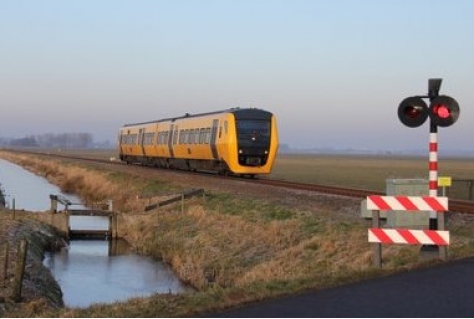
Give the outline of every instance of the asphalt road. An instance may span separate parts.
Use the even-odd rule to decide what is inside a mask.
[[[210,315],[209,317],[340,317],[450,317],[474,317],[474,258],[462,260],[443,264],[429,268],[407,272],[354,284],[267,301]]]

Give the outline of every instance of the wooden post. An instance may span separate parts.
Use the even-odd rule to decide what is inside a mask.
[[[118,238],[118,218],[116,214],[111,214],[109,217],[109,227],[110,239],[112,240]]]
[[[116,214],[113,214],[114,228],[114,239],[120,238],[119,237],[119,231],[118,233],[119,229],[118,227],[119,222],[119,218],[117,217],[120,217]]]
[[[21,302],[21,296],[22,282],[24,274],[26,260],[27,246],[27,241],[23,239],[20,241],[17,254],[17,259],[15,267],[15,273],[14,282],[12,290],[12,294],[11,299],[15,302]]]
[[[51,207],[51,209],[50,209],[52,213],[56,213],[57,211],[57,203],[58,205],[57,196],[55,195],[50,195]]]
[[[108,230],[109,240],[112,240],[114,237],[113,220],[113,216],[111,215],[110,214],[108,219],[109,221],[109,225]]]
[[[448,212],[440,212],[442,213],[437,213],[438,217],[438,230],[445,230],[445,214]],[[444,261],[448,260],[447,259],[447,246],[439,246],[439,258]]]
[[[380,243],[373,243],[373,247],[374,257],[373,261],[375,267],[380,268],[382,267],[382,244]],[[373,210],[372,213],[372,222],[373,228],[379,228],[380,226],[380,211],[378,210]]]
[[[15,217],[16,213],[16,207],[15,198],[12,198],[12,202],[13,216],[13,220],[15,220],[16,216]]]
[[[184,198],[185,200],[184,192],[181,196],[181,213],[184,213]]]
[[[469,200],[473,200],[473,180],[469,180],[468,185],[468,190],[469,194],[468,197]]]
[[[2,279],[3,287],[6,287],[7,272],[8,268],[9,260],[9,243],[10,242],[6,241],[4,251],[4,259],[2,275]]]

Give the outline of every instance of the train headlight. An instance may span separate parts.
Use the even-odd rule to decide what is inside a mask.
[[[268,150],[265,150],[265,155],[267,155],[269,153]]]
[[[240,154],[242,154],[243,152],[240,148],[238,152]]]

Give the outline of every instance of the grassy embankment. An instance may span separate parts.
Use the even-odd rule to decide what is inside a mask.
[[[216,192],[208,194],[205,199],[195,199],[187,203],[183,213],[180,207],[162,209],[151,213],[144,213],[143,208],[154,194],[176,191],[178,187],[169,182],[150,180],[122,173],[76,166],[64,161],[41,160],[32,156],[20,156],[1,153],[0,157],[6,158],[42,175],[65,190],[78,194],[87,201],[114,200],[114,207],[129,217],[126,239],[140,252],[163,259],[171,265],[179,277],[197,288],[199,292],[180,295],[157,295],[147,298],[138,298],[119,303],[93,306],[86,309],[65,309],[58,311],[45,311],[41,316],[131,317],[190,316],[218,310],[223,308],[270,297],[293,293],[315,288],[322,288],[420,266],[417,247],[407,246],[390,246],[383,249],[384,269],[379,271],[372,267],[371,247],[367,242],[367,222],[354,217],[340,218],[344,215],[317,206],[310,210],[294,209],[280,206],[270,199],[250,200]],[[449,225],[453,240],[449,253],[452,259],[474,254],[472,225],[454,218]],[[374,175],[380,176],[377,167],[367,167],[367,159],[357,163],[361,168],[349,170],[355,175],[347,175],[347,166],[330,158],[318,182],[335,175],[332,180],[346,180],[347,187],[347,176],[356,176],[352,180],[372,179],[376,183]],[[301,177],[308,176],[308,166],[299,159],[288,159],[288,167],[303,167]],[[289,173],[281,162],[286,159],[281,158],[274,171],[275,178]],[[130,193],[139,194],[143,199],[131,198]],[[405,169],[391,168],[397,173]],[[331,172],[327,167],[339,167]],[[420,165],[420,176],[424,176]],[[387,168],[379,170],[387,173]]]

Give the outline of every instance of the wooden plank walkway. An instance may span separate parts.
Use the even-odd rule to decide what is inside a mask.
[[[69,238],[72,239],[105,239],[110,237],[111,235],[111,231],[109,230],[82,230],[74,229],[69,231]]]
[[[114,211],[104,210],[84,209],[68,209],[68,214],[71,216],[111,216],[115,214],[115,212]]]

